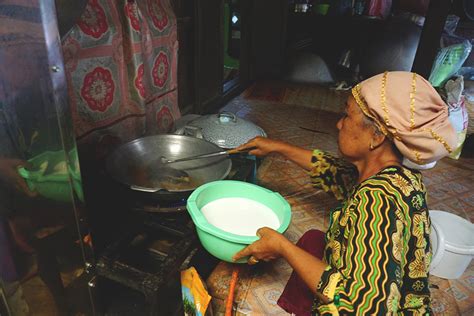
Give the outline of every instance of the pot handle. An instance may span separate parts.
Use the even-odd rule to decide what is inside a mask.
[[[237,119],[234,113],[226,111],[224,111],[218,114],[218,116],[219,122],[222,124],[226,124],[230,122],[236,123]]]
[[[183,129],[183,135],[190,136],[203,139],[202,130],[200,127],[190,126],[192,125],[185,125]]]
[[[161,190],[161,188],[149,188],[135,185],[131,185],[130,188],[131,189],[136,191],[147,192],[152,193],[157,192]]]

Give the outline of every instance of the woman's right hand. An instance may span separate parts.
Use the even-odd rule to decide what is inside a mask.
[[[251,148],[255,148],[249,151],[249,155],[254,155],[258,157],[262,157],[267,155],[273,152],[280,152],[280,150],[286,143],[281,141],[275,140],[260,136],[257,136],[246,143],[236,148],[236,150],[241,151],[247,150]]]

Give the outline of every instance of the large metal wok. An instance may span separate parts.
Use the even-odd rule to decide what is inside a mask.
[[[161,156],[170,159],[177,159],[195,155],[215,152],[221,150],[218,146],[202,139],[180,135],[156,135],[137,139],[120,146],[106,159],[106,170],[111,177],[131,190],[159,200],[174,201],[185,198],[197,187],[208,182],[224,179],[231,170],[231,161],[228,155],[174,163],[165,166],[161,161]],[[160,185],[164,168],[171,168],[183,171],[190,177],[184,186],[174,183],[155,192],[155,188]]]

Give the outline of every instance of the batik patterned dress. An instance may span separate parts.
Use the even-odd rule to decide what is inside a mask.
[[[329,315],[348,314],[371,315],[401,314],[425,315],[430,312],[430,294],[428,286],[428,275],[431,256],[429,237],[431,227],[426,202],[426,192],[419,172],[398,166],[387,167],[371,177],[357,184],[357,169],[343,160],[317,150],[313,154],[310,175],[315,186],[331,193],[342,202],[340,206],[331,212],[329,228],[326,235],[325,261],[328,265],[316,290],[328,298],[329,303],[325,304],[316,298],[313,305],[313,315]]]

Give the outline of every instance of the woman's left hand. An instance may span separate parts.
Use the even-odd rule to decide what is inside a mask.
[[[38,194],[30,190],[24,179],[19,175],[18,170],[19,167],[26,166],[29,164],[24,161],[18,159],[0,158],[0,185],[2,184],[8,187],[14,188],[18,191],[24,194],[29,197],[34,197]]]
[[[267,227],[263,227],[257,231],[257,235],[260,239],[256,241],[242,250],[237,253],[233,256],[233,261],[236,261],[244,257],[251,256],[253,263],[259,262],[257,260],[269,261],[277,258],[281,256],[281,252],[285,244],[289,242],[283,235],[272,229]],[[249,258],[249,263],[252,263],[250,259]]]

